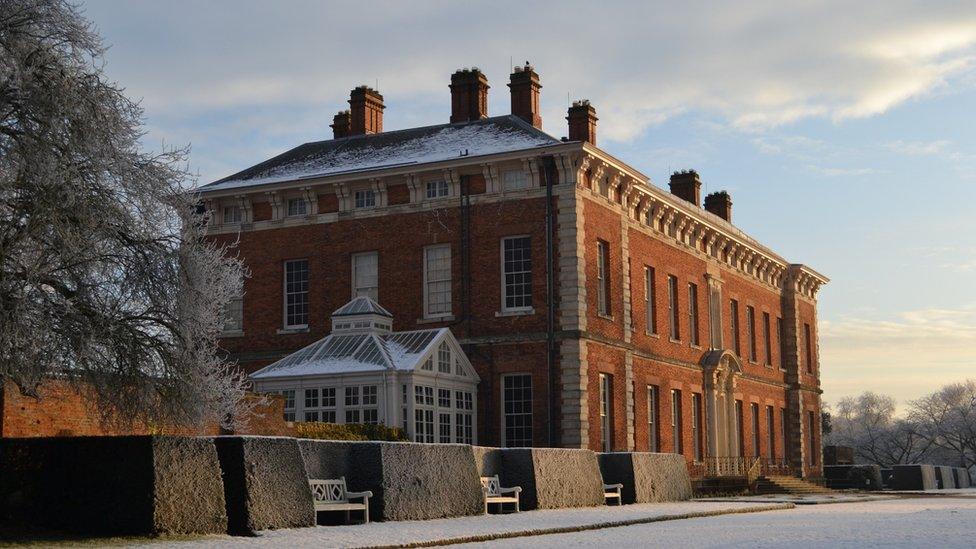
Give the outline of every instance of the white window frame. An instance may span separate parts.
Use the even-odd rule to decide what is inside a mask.
[[[303,198],[289,198],[286,202],[286,217],[299,217],[308,215],[308,202]]]
[[[352,278],[352,298],[364,295],[378,302],[378,251],[370,251],[352,254],[351,260]],[[375,271],[373,275],[372,285],[360,285],[360,276],[370,277],[369,273],[360,272],[367,267],[359,265],[359,261],[368,259],[366,258],[372,258]]]
[[[224,306],[222,332],[226,334],[237,334],[243,332],[243,294],[230,299]]]
[[[360,189],[353,192],[353,204],[355,209],[362,209],[375,208],[377,204],[375,191],[372,189]]]
[[[657,316],[656,287],[656,272],[654,267],[645,265],[645,274],[644,278],[645,290],[645,322],[646,324],[645,331],[647,335],[658,335]]]
[[[648,434],[648,452],[659,452],[660,448],[659,423],[659,402],[660,394],[658,386],[653,384],[647,385],[647,412]]]
[[[605,317],[612,317],[610,270],[610,250],[609,242],[602,240],[597,240],[597,251],[598,273],[597,282],[598,314]]]
[[[601,446],[604,452],[613,452],[613,427],[612,423],[613,415],[612,405],[613,397],[613,379],[611,374],[599,373],[600,393],[600,413],[601,435]]]
[[[501,443],[502,447],[509,447],[506,425],[506,420],[509,414],[506,414],[506,404],[505,383],[507,379],[517,377],[524,377],[528,378],[531,395],[529,402],[529,409],[528,413],[521,413],[516,415],[528,417],[528,428],[530,435],[529,445],[531,446],[535,435],[533,422],[534,418],[533,409],[536,396],[536,392],[531,373],[525,372],[514,372],[501,375],[500,393],[501,407],[500,405],[501,435]]]
[[[238,205],[227,205],[222,207],[222,222],[226,224],[239,223],[243,222],[243,209]],[[234,214],[229,216],[227,212],[237,212]]]
[[[501,279],[501,310],[504,312],[529,312],[534,310],[532,303],[533,282],[532,277],[531,235],[516,235],[501,238],[500,255]],[[508,307],[508,292],[507,275],[509,274],[506,269],[507,265],[505,254],[507,242],[519,240],[520,239],[528,239],[529,247],[529,271],[514,271],[510,274],[519,274],[528,273],[529,281],[528,305]]]
[[[450,196],[450,184],[445,180],[434,180],[425,182],[425,195],[427,199],[435,199],[446,198]]]
[[[452,316],[453,306],[453,285],[452,252],[450,244],[440,244],[436,245],[423,247],[423,298],[424,302],[423,306],[424,318],[429,319],[444,318]],[[429,267],[429,255],[433,252],[447,250],[448,277],[444,279],[431,280],[431,275]],[[432,284],[440,284],[446,282],[448,286],[447,299],[446,303],[447,307],[447,311],[431,311],[431,293],[430,288]]]
[[[285,329],[303,329],[308,327],[309,310],[310,300],[310,262],[306,259],[284,260],[283,267],[283,324]],[[305,318],[306,322],[302,324],[289,324],[288,299],[289,295],[303,293],[299,292],[289,293],[288,286],[288,266],[291,264],[302,263],[303,261],[306,266],[305,293],[305,307],[306,305]]]

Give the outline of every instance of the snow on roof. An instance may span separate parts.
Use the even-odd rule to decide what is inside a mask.
[[[446,328],[385,334],[375,333],[351,334],[332,334],[254,373],[249,377],[257,379],[380,371],[387,369],[404,370],[414,370],[431,345]]]
[[[393,318],[393,315],[387,310],[368,296],[358,296],[332,313],[332,317],[343,316],[361,315],[374,314]]]
[[[516,116],[507,115],[463,123],[447,124],[307,143],[238,173],[203,186],[200,191],[209,191],[252,186],[354,172],[456,159],[462,155],[469,157],[517,151],[561,143],[558,139],[533,127]]]

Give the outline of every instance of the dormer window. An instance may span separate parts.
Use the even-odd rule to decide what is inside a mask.
[[[240,223],[242,220],[242,212],[240,206],[225,206],[223,209],[223,223]]]
[[[287,216],[291,217],[298,216],[303,216],[307,214],[307,202],[302,198],[292,198],[287,201]]]
[[[503,172],[503,183],[505,191],[514,190],[521,190],[529,187],[529,181],[524,171],[520,170],[511,170]]]
[[[428,199],[444,198],[449,196],[449,189],[447,181],[439,180],[441,181],[432,181],[426,183],[426,195]]]
[[[355,191],[354,200],[354,204],[356,209],[371,208],[376,206],[375,192],[371,189],[361,190]]]

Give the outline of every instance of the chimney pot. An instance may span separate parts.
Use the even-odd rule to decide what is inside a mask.
[[[349,100],[350,108],[350,128],[349,135],[377,134],[383,132],[383,112],[385,108],[382,94],[366,85],[360,85],[351,91]]]
[[[451,77],[451,83],[449,87],[451,91],[452,105],[450,123],[465,122],[487,118],[488,114],[487,107],[487,96],[489,87],[487,77],[475,66],[471,69],[466,68],[457,70]]]
[[[723,191],[714,192],[707,195],[704,200],[704,206],[707,211],[714,214],[730,223],[732,222],[732,201],[730,195],[727,191]]]
[[[572,106],[568,110],[568,114],[566,118],[568,122],[569,140],[590,142],[589,143],[596,145],[596,124],[598,120],[595,109],[588,100],[578,100],[573,102]]]
[[[694,170],[675,171],[671,176],[669,186],[672,194],[697,206],[700,207],[701,203],[700,191],[701,183],[698,173]]]
[[[540,103],[539,99],[541,86],[539,76],[527,61],[524,67],[514,67],[508,86],[511,93],[511,114],[518,116],[538,129],[542,129],[542,121],[540,113]]]

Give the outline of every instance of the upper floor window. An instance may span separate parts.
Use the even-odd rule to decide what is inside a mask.
[[[770,327],[770,316],[768,312],[763,312],[763,334],[765,353],[765,362],[766,366],[772,366],[772,351]]]
[[[504,188],[506,190],[515,190],[524,189],[529,187],[529,181],[525,172],[521,170],[512,170],[503,172],[502,176]]]
[[[730,302],[730,327],[733,346],[736,355],[740,357],[742,356],[741,351],[740,330],[739,321],[739,305],[737,300],[733,299]]]
[[[242,213],[241,206],[225,206],[223,209],[223,223],[240,223],[242,220]]]
[[[449,345],[445,342],[442,342],[438,349],[438,371],[441,373],[446,373],[450,374],[452,370],[451,367],[451,353]]]
[[[449,316],[451,313],[452,300],[451,253],[450,244],[428,246],[424,250],[424,313],[427,318]]]
[[[367,208],[371,208],[376,206],[375,192],[372,189],[356,190],[354,196],[354,205],[356,209]]]
[[[375,301],[378,301],[378,252],[366,252],[352,255],[352,272],[353,288],[352,297],[365,296],[369,297]]]
[[[429,199],[449,197],[449,187],[447,181],[441,180],[437,181],[426,182],[426,197]]]
[[[309,297],[308,293],[309,271],[308,259],[286,261],[284,265],[284,324],[286,328],[305,328],[308,324],[308,313]]]
[[[532,308],[532,266],[531,239],[527,236],[521,237],[510,237],[502,239],[502,260],[503,278],[502,282],[503,304],[503,311],[524,310]]]
[[[813,374],[814,370],[812,346],[811,329],[810,324],[804,322],[804,344],[805,352],[806,370],[808,374]]]
[[[747,306],[746,311],[746,320],[747,338],[749,346],[749,360],[753,362],[757,362],[757,346],[755,330],[755,309],[751,306]]]
[[[645,311],[646,333],[651,334],[658,334],[656,319],[656,292],[655,269],[649,266],[645,266],[645,278],[644,282],[645,290]]]
[[[224,307],[223,332],[239,332],[243,330],[243,296],[238,296],[231,299]]]
[[[785,359],[786,355],[785,340],[785,328],[783,320],[781,317],[777,317],[777,335],[779,350],[779,365],[780,369],[785,369]]]
[[[678,298],[678,282],[677,277],[673,275],[668,275],[669,306],[670,339],[676,341],[680,340],[680,316]]]
[[[609,245],[606,241],[599,240],[597,246],[598,250],[598,311],[600,315],[611,316],[610,293],[610,281],[609,277],[610,269],[610,256]]]
[[[698,286],[694,283],[689,283],[689,334],[690,344],[693,346],[698,346],[700,342],[699,339],[699,322],[698,299]]]
[[[302,216],[307,214],[307,202],[302,198],[293,198],[287,200],[287,216]]]

